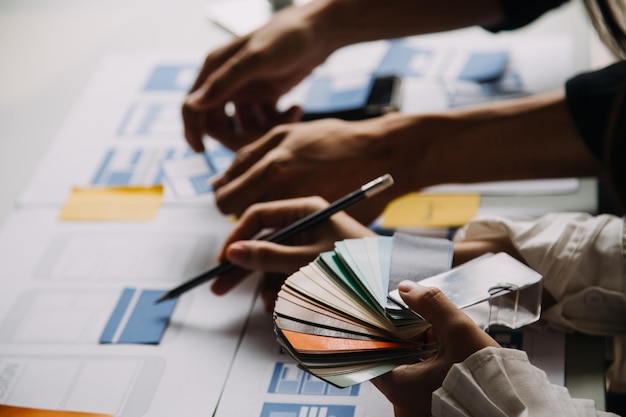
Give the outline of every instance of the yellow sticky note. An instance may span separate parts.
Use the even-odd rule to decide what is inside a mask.
[[[382,215],[382,227],[387,228],[414,227],[454,227],[464,225],[476,215],[480,204],[480,194],[434,194],[410,193],[393,201],[387,206]]]
[[[38,409],[0,405],[0,417],[113,417],[112,415],[106,414],[100,414],[77,412]]]
[[[63,208],[60,216],[60,220],[149,220],[155,216],[162,202],[163,187],[159,185],[151,187],[123,187],[101,188],[74,188]]]

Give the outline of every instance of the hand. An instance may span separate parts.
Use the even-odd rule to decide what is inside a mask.
[[[391,147],[392,141],[380,133],[385,117],[363,121],[353,122],[329,119],[278,126],[260,139],[240,150],[230,168],[214,181],[216,203],[221,212],[239,214],[247,207],[256,202],[315,195],[319,195],[332,202],[378,176],[387,173],[392,173],[397,182],[394,187],[358,206],[359,213],[358,220],[368,224],[381,212],[387,202],[400,192],[395,172],[404,168],[394,162]],[[351,209],[350,214],[358,213]]]
[[[357,238],[376,234],[343,212],[336,213],[327,220],[294,236],[288,245],[279,244],[261,240],[248,240],[268,229],[280,229],[312,213],[328,206],[328,202],[319,197],[304,198],[261,203],[251,206],[243,215],[225,242],[218,256],[220,261],[227,259],[239,267],[217,278],[210,289],[216,294],[221,295],[229,291],[253,271],[257,270],[265,273],[263,296],[267,311],[272,311],[276,295],[285,277],[313,260],[322,252],[333,249],[334,242],[348,238]]]
[[[186,140],[195,151],[203,150],[202,137],[205,133],[220,141],[230,149],[235,150],[257,138],[274,126],[295,121],[301,116],[301,109],[293,107],[284,112],[279,111],[276,106],[278,99],[301,81],[317,66],[322,63],[333,50],[329,42],[322,38],[323,32],[310,16],[316,7],[308,4],[300,7],[290,7],[278,13],[263,27],[220,48],[208,55],[182,109]],[[234,104],[235,115],[227,115],[225,107],[229,102]]]
[[[472,354],[488,346],[499,346],[493,339],[475,325],[472,320],[454,305],[439,289],[424,287],[410,281],[403,281],[398,287],[400,295],[407,305],[432,325],[432,330],[439,343],[439,349],[436,355],[420,363],[399,366],[390,372],[371,381],[393,404],[396,417],[430,416],[432,392],[439,388],[452,365],[463,361]]]

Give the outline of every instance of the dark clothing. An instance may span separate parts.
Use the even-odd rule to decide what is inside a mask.
[[[626,60],[600,70],[578,75],[567,81],[565,88],[567,105],[573,121],[579,133],[590,150],[606,167],[614,190],[625,205],[626,203]],[[546,12],[563,4],[569,0],[499,0],[504,19],[500,24],[484,28],[492,32],[515,29],[528,24]]]
[[[499,0],[500,5],[504,18],[503,22],[497,25],[484,28],[495,33],[502,30],[510,30],[519,28],[532,22],[546,12],[560,6],[569,0]]]
[[[626,108],[622,102],[617,110],[617,97],[619,92],[626,80],[626,60],[600,70],[579,75],[569,80],[566,84],[566,94],[568,107],[574,122],[579,132],[589,148],[599,160],[603,158],[603,145],[607,131],[613,112],[617,111],[621,118],[626,118]]]
[[[598,159],[603,159],[604,143],[611,117],[615,113],[622,118],[626,117],[626,105],[617,102],[617,98],[622,87],[626,82],[626,60],[598,71],[581,74],[569,80],[566,84],[566,98],[568,107],[574,122],[580,134],[589,148]],[[560,6],[569,0],[498,0],[505,19],[498,25],[484,28],[493,32],[518,28],[531,22],[547,11]],[[619,108],[615,108],[619,104]]]

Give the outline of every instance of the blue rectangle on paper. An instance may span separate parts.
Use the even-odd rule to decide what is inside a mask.
[[[124,168],[118,168],[119,165],[122,165],[119,160],[121,155],[114,149],[110,149],[106,154],[96,173],[91,183],[93,185],[118,186],[129,185],[136,169],[137,165],[143,154],[142,150],[136,150],[128,161],[124,161],[125,165]]]
[[[153,124],[158,121],[161,114],[163,110],[163,105],[152,105],[147,107],[147,111],[142,122],[138,128],[136,133],[139,135],[146,135],[150,134]]]
[[[106,183],[107,186],[124,186],[130,184],[132,178],[133,172],[114,172],[110,174],[110,175]]]
[[[189,179],[197,195],[198,194],[204,194],[208,193],[212,191],[212,187],[210,183],[209,184],[209,180],[213,174],[207,173],[195,176],[191,176]]]
[[[307,404],[270,403],[264,403],[260,416],[261,417],[298,417],[302,416],[313,417],[354,417],[356,407],[352,405],[329,405]]]
[[[169,323],[169,320],[176,304],[177,299],[172,299],[157,304],[156,301],[166,292],[161,290],[143,290],[133,312],[126,325],[120,337],[118,343],[127,343],[158,344],[163,334]]]
[[[388,76],[393,75],[403,77],[408,75],[417,76],[423,76],[425,66],[414,68],[411,67],[411,62],[417,60],[421,54],[422,62],[430,62],[433,52],[429,50],[415,48],[409,45],[404,40],[394,40],[390,42],[390,47],[376,70],[377,76]]]
[[[162,290],[143,290],[139,293],[137,301],[128,319],[125,323],[121,321],[127,313],[131,300],[135,294],[135,289],[126,288],[123,292],[117,305],[100,339],[100,343],[156,344],[160,343],[162,337],[169,323],[170,318],[176,304],[177,299],[167,300],[157,304],[156,301],[166,292]],[[117,331],[121,324],[124,326],[122,332]],[[115,334],[120,334],[119,339],[115,340]]]
[[[311,84],[307,92],[302,105],[303,109],[307,112],[327,112],[357,109],[365,106],[369,94],[374,80],[374,76],[362,77],[363,81],[359,83],[352,83],[349,88],[335,88],[336,80],[329,76],[314,76],[311,80]]]
[[[155,67],[143,90],[150,91],[186,92],[191,88],[191,84],[196,77],[195,76],[198,72],[199,68],[195,65],[178,65],[160,65]],[[181,74],[186,73],[193,73],[194,77],[181,77]]]
[[[507,52],[492,52],[490,53],[473,53],[468,60],[458,77],[461,80],[480,82],[492,81],[502,76],[507,66],[509,56]]]
[[[212,169],[215,173],[220,173],[226,170],[232,163],[235,157],[235,153],[221,145],[216,148],[211,150],[208,154],[204,153],[207,157],[207,161]]]
[[[100,343],[113,343],[113,338],[123,318],[133,296],[136,290],[129,288],[123,289],[123,291],[113,312],[110,317],[108,322],[100,338]]]
[[[315,395],[338,396],[358,396],[359,392],[359,384],[346,388],[337,388],[300,369],[296,364],[292,363],[276,362],[272,377],[268,389],[268,393],[299,395]]]
[[[107,171],[107,167],[108,167],[114,155],[114,150],[110,149],[112,150],[107,151],[107,152],[91,183],[94,185],[102,184],[105,180],[104,177]]]

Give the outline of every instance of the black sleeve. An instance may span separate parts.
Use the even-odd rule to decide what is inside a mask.
[[[626,81],[626,61],[622,61],[600,70],[578,75],[566,82],[566,101],[576,127],[589,148],[599,160],[603,158],[603,143],[611,114],[615,111],[614,107],[620,90]],[[620,106],[621,113],[626,113],[624,106]],[[620,114],[620,117],[626,117],[626,114]]]
[[[487,30],[494,32],[517,29],[530,23],[549,10],[553,9],[560,6],[569,0],[498,0],[504,19],[500,24],[492,26],[484,27]]]

